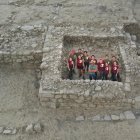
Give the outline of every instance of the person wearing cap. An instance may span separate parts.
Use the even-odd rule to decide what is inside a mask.
[[[97,75],[96,74],[98,69],[95,61],[93,60],[91,60],[90,63],[89,68],[89,72],[88,70],[89,74],[89,79],[92,80],[94,79],[95,81],[97,79]]]

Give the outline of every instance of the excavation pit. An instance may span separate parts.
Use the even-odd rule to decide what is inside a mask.
[[[128,46],[128,45],[123,35],[119,36],[97,35],[98,36],[89,35],[91,36],[85,35],[66,35],[62,36],[61,33],[46,36],[46,41],[45,41],[43,58],[41,66],[42,72],[42,78],[40,83],[39,96],[40,101],[42,105],[47,107],[54,108],[77,108],[81,107],[86,109],[91,108],[98,107],[98,105],[107,106],[111,107],[115,104],[119,106],[123,106],[120,103],[120,99],[125,99],[125,94],[131,91],[130,80],[129,81],[130,75],[130,67],[129,67],[126,55],[124,48]],[[94,53],[98,59],[102,55],[104,55],[109,52],[111,57],[112,53],[118,57],[122,68],[121,79],[122,77],[122,82],[113,81],[109,80],[94,80],[84,79],[86,80],[76,78],[72,80],[70,80],[66,77],[67,73],[67,68],[64,62],[65,58],[67,57],[69,52],[73,48],[77,49],[82,48],[87,49],[90,53]],[[121,100],[122,104],[126,105],[123,100]]]
[[[69,78],[68,75],[69,72],[67,67],[66,60],[68,60],[69,54],[69,53],[72,49],[76,49],[74,50],[78,51],[78,49],[82,49],[83,51],[87,51],[90,56],[93,55],[95,56],[98,61],[101,58],[105,58],[106,55],[108,55],[110,60],[111,60],[112,56],[116,56],[117,60],[118,59],[120,67],[121,67],[120,75],[122,80],[126,79],[125,78],[125,74],[123,66],[123,64],[119,49],[119,43],[123,41],[120,39],[110,38],[112,37],[104,38],[95,37],[85,36],[64,36],[63,41],[62,59],[62,79],[67,79]],[[77,68],[75,68],[75,72],[73,75],[73,80],[79,80],[83,78],[79,78],[78,73],[78,72]],[[85,74],[85,78],[88,79],[89,79],[89,75],[87,71]]]

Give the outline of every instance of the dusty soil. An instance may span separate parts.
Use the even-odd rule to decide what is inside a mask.
[[[112,122],[94,122],[87,120],[80,122],[75,122],[75,116],[82,114],[86,116],[92,116],[98,113],[104,114],[105,112],[116,113],[120,112],[124,109],[117,108],[117,106],[115,110],[105,110],[102,108],[91,110],[59,110],[47,109],[40,106],[39,101],[37,97],[38,93],[38,84],[36,76],[36,73],[34,69],[25,69],[21,66],[16,64],[12,66],[6,65],[0,65],[0,126],[9,126],[20,128],[28,124],[37,122],[41,122],[44,126],[44,131],[40,134],[28,135],[22,132],[12,136],[0,135],[0,140],[70,140],[136,140],[140,140],[140,118],[134,121]],[[1,29],[11,28],[17,26],[27,25],[42,24],[46,26],[82,26],[91,27],[91,26],[95,29],[94,32],[97,32],[104,28],[106,29],[110,29],[110,26],[118,25],[122,25],[123,23],[131,21],[135,18],[139,23],[140,19],[140,4],[139,0],[99,0],[58,0],[12,0],[9,4],[9,0],[0,0],[0,25]],[[140,75],[136,75],[134,84],[135,90],[134,92],[139,95],[139,81]]]

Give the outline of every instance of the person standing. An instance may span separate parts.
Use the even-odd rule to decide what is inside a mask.
[[[109,66],[108,62],[105,62],[105,73],[104,71],[105,76],[105,80],[109,80],[110,68],[110,64]]]
[[[111,77],[112,81],[118,81],[119,67],[116,61],[114,61],[111,68]]]
[[[74,64],[74,62],[71,57],[68,59],[67,66],[69,71],[69,75],[68,76],[71,81],[73,77]]]
[[[99,79],[104,80],[105,78],[105,63],[103,59],[101,58],[100,57],[98,64],[98,69],[99,75]]]
[[[81,57],[81,55],[79,55],[77,59],[77,67],[79,75],[79,79],[82,75],[83,80],[84,78],[85,80],[84,73],[84,61]]]
[[[89,60],[90,62],[89,56],[87,52],[88,51],[84,51],[84,59],[85,71],[86,69],[88,73],[89,65]]]
[[[94,60],[91,60],[89,67],[89,79],[92,80],[94,79],[95,81],[97,79],[97,75],[96,74],[98,70],[97,64],[96,64]]]

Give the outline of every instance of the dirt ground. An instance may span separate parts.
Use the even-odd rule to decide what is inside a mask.
[[[38,83],[36,79],[36,74],[34,69],[25,69],[21,66],[16,64],[12,66],[6,65],[0,65],[0,126],[4,126],[20,128],[31,123],[39,122],[44,125],[44,130],[42,133],[38,134],[29,135],[23,132],[19,132],[15,135],[10,136],[4,135],[0,135],[0,140],[140,140],[140,117],[133,121],[111,122],[94,122],[87,120],[80,122],[75,121],[75,117],[81,114],[85,116],[92,116],[98,114],[106,113],[110,112],[115,114],[123,110],[116,107],[116,110],[95,109],[91,110],[68,110],[48,109],[41,106],[37,97],[38,93]],[[134,17],[140,23],[140,4],[139,0],[99,0],[101,1],[95,0],[44,0],[0,0],[0,28],[9,28],[15,26],[41,24],[48,26],[92,26],[97,32],[101,27],[106,28],[110,28],[111,25],[121,25],[128,20],[132,21]],[[136,77],[137,84],[135,85],[137,94],[139,94],[139,77]]]

